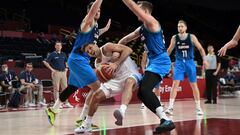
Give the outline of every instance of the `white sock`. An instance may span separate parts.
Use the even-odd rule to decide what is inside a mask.
[[[169,118],[168,118],[163,110],[163,106],[162,108],[161,106],[157,108],[156,111],[156,115],[161,119],[169,120]]]
[[[121,110],[123,117],[125,114],[125,112],[127,108],[127,105],[123,104],[120,106],[120,112]]]
[[[197,109],[201,108],[200,104],[200,100],[196,100],[195,103],[196,103],[196,107]]]
[[[157,96],[158,99],[161,103],[161,97],[159,96]]]
[[[91,126],[92,122],[92,117],[87,115],[85,120],[86,124],[90,124]]]
[[[169,106],[169,108],[173,108],[174,103],[175,99],[170,99]]]
[[[86,104],[84,104],[83,109],[81,112],[80,117],[81,120],[84,120],[85,119],[88,112],[89,106]]]
[[[62,104],[62,103],[59,98],[58,98],[54,104],[53,108],[52,106],[52,111],[57,112],[58,112],[59,109]]]

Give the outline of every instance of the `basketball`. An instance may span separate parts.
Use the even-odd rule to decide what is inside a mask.
[[[96,74],[100,82],[106,82],[111,79],[112,79],[113,75],[113,74],[108,72],[107,69],[107,65],[109,64],[104,63],[106,64],[102,64],[96,68]]]

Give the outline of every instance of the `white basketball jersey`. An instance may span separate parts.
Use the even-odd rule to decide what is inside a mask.
[[[125,61],[124,60],[120,66],[119,66],[117,70],[114,74],[114,79],[124,79],[128,78],[131,74],[139,73],[138,70],[138,68],[136,64],[130,57],[131,56],[128,56]],[[112,57],[105,56],[102,52],[102,48],[104,47],[103,45],[100,49],[102,54],[102,59],[101,63],[109,63],[112,58]],[[95,64],[96,66],[96,62],[95,60]]]

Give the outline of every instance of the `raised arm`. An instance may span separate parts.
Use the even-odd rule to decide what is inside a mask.
[[[175,47],[175,36],[176,35],[172,36],[169,47],[168,47],[167,51],[168,55],[170,55],[172,51]]]
[[[206,69],[208,67],[208,63],[206,59],[206,55],[205,51],[202,46],[198,40],[195,35],[191,34],[191,39],[193,43],[199,51],[202,57],[203,63],[203,65]]]
[[[111,19],[109,19],[108,22],[104,28],[99,29],[99,36],[100,36],[104,33],[109,30],[111,23]]]
[[[139,18],[150,31],[154,32],[159,31],[160,27],[159,23],[158,22],[151,14],[152,13],[148,13],[146,12],[142,9],[141,9],[139,5],[137,4],[132,0],[122,0],[127,7]]]
[[[92,5],[84,19],[81,25],[81,31],[83,32],[87,32],[91,26],[94,21],[94,18],[97,13],[100,12],[100,7],[103,0],[95,0],[95,1]]]
[[[121,44],[125,45],[131,41],[138,38],[140,35],[140,28],[139,26],[136,30],[123,37],[123,38],[119,40],[118,44]]]
[[[225,56],[226,54],[227,49],[233,48],[234,47],[238,45],[238,41],[240,40],[240,24],[236,32],[231,40],[227,43],[218,51],[218,55],[221,56]]]

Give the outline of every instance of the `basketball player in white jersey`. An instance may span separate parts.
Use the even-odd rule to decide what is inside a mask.
[[[118,54],[123,55],[123,51],[128,52],[128,57],[119,65],[118,66],[117,70],[112,74],[114,74],[112,79],[106,82],[101,84],[100,88],[95,92],[91,101],[90,102],[90,106],[87,117],[79,127],[75,129],[75,133],[82,133],[87,131],[91,131],[92,118],[97,109],[99,103],[104,100],[108,98],[112,97],[118,94],[124,90],[128,89],[129,93],[131,94],[133,90],[134,90],[141,79],[141,75],[138,71],[137,66],[135,63],[129,56],[132,52],[131,48],[130,48],[126,46],[117,44],[109,43],[106,44],[100,48],[95,44],[90,43],[90,44],[85,45],[82,49],[82,51],[87,52],[89,56],[94,57],[96,57],[95,64],[97,66],[102,63],[109,63],[110,67],[112,65],[111,64],[115,58],[116,54]],[[127,104],[124,109],[121,110],[121,106],[119,110],[119,111],[114,114],[117,119],[116,123],[117,125],[121,125],[125,112],[127,108]]]

